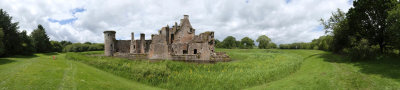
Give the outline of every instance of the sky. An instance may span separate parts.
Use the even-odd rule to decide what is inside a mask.
[[[221,41],[228,36],[234,36],[237,41],[245,37],[249,37],[255,40],[261,35],[266,35],[271,38],[273,43],[282,44],[300,42],[308,42],[326,34],[319,21],[320,18],[327,19],[338,8],[346,12],[352,5],[352,1],[346,0],[0,0],[0,8],[4,10],[13,17],[13,22],[19,22],[20,31],[25,30],[29,33],[36,29],[38,24],[43,25],[50,39],[59,41],[64,40],[75,42],[87,42],[104,43],[103,31],[108,30],[116,30],[116,40],[130,40],[130,32],[135,32],[135,38],[138,39],[140,33],[146,33],[146,39],[150,39],[151,34],[157,34],[158,30],[167,25],[171,26],[176,22],[183,18],[183,15],[189,15],[189,19],[197,34],[207,31],[215,31],[215,38]]]

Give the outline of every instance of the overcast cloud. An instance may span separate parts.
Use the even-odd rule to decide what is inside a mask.
[[[38,24],[42,24],[45,28],[51,40],[66,40],[76,42],[85,42],[87,41],[101,43],[103,42],[103,30],[113,30],[117,31],[116,39],[130,39],[130,32],[135,32],[135,38],[139,38],[139,33],[146,33],[146,39],[150,39],[150,34],[157,34],[157,30],[166,25],[172,25],[182,19],[184,14],[188,14],[192,25],[196,30],[196,34],[208,31],[214,31],[216,38],[222,41],[226,36],[234,36],[238,40],[247,36],[255,40],[260,35],[266,35],[271,38],[273,42],[280,44],[284,43],[303,42],[308,42],[325,34],[318,20],[321,18],[328,18],[332,12],[339,8],[345,11],[351,7],[351,1],[347,0],[104,0],[11,0],[0,0],[0,8],[8,12],[13,18],[13,22],[19,22],[20,30],[27,30],[29,34]]]

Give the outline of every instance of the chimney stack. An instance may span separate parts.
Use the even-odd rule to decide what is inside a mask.
[[[184,15],[184,19],[188,19],[190,17],[188,15]]]

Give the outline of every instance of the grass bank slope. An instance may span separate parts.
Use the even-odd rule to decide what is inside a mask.
[[[376,61],[350,62],[343,57],[326,52],[322,51],[314,50],[282,50],[280,51],[291,53],[295,53],[303,57],[304,61],[300,69],[295,73],[283,79],[262,85],[251,88],[249,89],[274,89],[294,89],[317,90],[327,90],[334,89],[332,90],[344,89],[359,90],[357,89],[368,90],[383,90],[387,89],[392,90],[400,89],[400,67],[399,58],[382,58]]]
[[[92,52],[72,53],[68,53],[66,57],[69,59],[81,62],[98,68],[105,71],[136,81],[150,85],[173,90],[178,89],[191,90],[204,89],[202,90],[226,89],[230,90],[235,89],[241,89],[271,82],[285,77],[297,71],[300,67],[303,60],[300,55],[284,52],[278,50],[244,49],[218,49],[217,51],[227,52],[231,57],[234,60],[230,62],[220,62],[212,64],[204,64],[181,62],[167,60],[158,62],[150,62],[147,60],[132,60],[117,58],[98,56],[92,54],[101,54],[104,52]]]
[[[27,90],[31,89],[40,90],[68,89],[82,89],[84,90],[91,89],[97,90],[102,89],[127,89],[131,90],[136,89],[156,89],[148,86],[125,79],[84,64],[77,62],[65,59],[65,54],[51,53],[44,54],[36,54],[33,56],[17,56],[6,58],[0,58],[0,89],[11,90]],[[56,56],[56,60],[52,60],[52,56]]]
[[[166,61],[153,62],[146,60],[129,60],[127,59],[99,56],[95,54],[102,54],[102,51],[59,54],[55,53],[37,54],[33,56],[17,56],[6,58],[0,58],[0,89],[94,89],[113,89],[144,90],[164,88],[167,89],[204,90],[229,89],[227,90],[246,89],[309,89],[313,90],[318,89],[379,89],[400,89],[400,59],[396,57],[379,57],[374,61],[350,62],[343,57],[327,52],[316,50],[285,50],[237,49],[217,49],[217,51],[227,52],[234,61],[228,62],[221,62],[210,64],[205,64],[180,62],[165,60]],[[52,56],[56,56],[57,60],[52,60]],[[159,87],[154,88],[150,86]]]

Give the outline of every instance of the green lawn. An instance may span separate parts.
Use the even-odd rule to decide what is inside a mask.
[[[136,60],[134,61],[125,59],[99,56],[93,55],[104,53],[100,51],[76,53],[65,53],[59,54],[55,53],[37,54],[34,56],[17,56],[6,58],[0,58],[0,89],[121,89],[138,90],[158,89],[162,88],[169,89],[183,89],[187,90],[200,89],[301,89],[396,89],[400,89],[400,65],[399,58],[393,58],[381,57],[374,61],[350,62],[343,57],[326,52],[317,50],[268,50],[252,49],[248,50],[242,49],[217,49],[217,51],[227,52],[234,61],[228,62],[220,62],[212,64],[205,64],[169,61],[151,62],[147,60]],[[52,60],[52,56],[56,56],[57,60]]]
[[[381,90],[383,89],[396,90],[400,89],[400,67],[399,58],[389,58],[381,59],[381,61],[372,61],[354,62],[350,62],[342,57],[337,55],[334,55],[328,52],[313,50],[283,50],[286,52],[292,53],[296,53],[304,57],[304,62],[300,69],[295,73],[281,80],[279,80],[269,83],[251,88],[249,89],[303,89],[307,90],[311,89],[316,90],[323,90],[330,89],[334,90],[343,89],[348,89],[352,90],[356,89],[369,90]]]
[[[65,54],[49,53],[45,54],[35,54],[35,56],[17,56],[6,58],[0,58],[0,89],[11,90],[15,89],[22,90],[26,90],[33,89],[38,90],[61,89],[81,89],[85,90],[89,89],[93,90],[104,89],[130,89],[128,90],[137,89],[157,89],[123,78],[114,75],[84,64],[77,62],[65,59]],[[56,56],[56,60],[52,60],[52,56]]]

